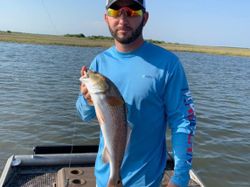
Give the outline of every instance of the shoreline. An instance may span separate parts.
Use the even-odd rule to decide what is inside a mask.
[[[75,36],[71,37],[67,36],[51,35],[33,34],[25,33],[12,32],[8,31],[6,32],[0,31],[0,41],[4,42],[25,43],[35,44],[48,45],[63,45],[68,46],[91,47],[102,47],[107,48],[113,45],[113,39],[106,37],[103,38],[99,37],[79,37]],[[203,46],[183,44],[168,43],[160,41],[155,41],[151,40],[149,41],[158,45],[171,51],[190,52],[204,53],[211,54],[230,56],[241,56],[250,57],[250,49],[246,48],[227,47],[207,46]]]

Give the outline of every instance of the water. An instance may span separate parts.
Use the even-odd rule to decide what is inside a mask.
[[[21,44],[9,43],[0,43],[0,143],[0,170],[2,170],[7,159],[12,154],[31,154],[33,146],[40,145],[65,144],[98,144],[99,127],[96,122],[90,123],[84,123],[76,116],[75,101],[79,92],[79,71],[82,65],[88,65],[96,54],[105,49],[101,48],[91,48]],[[198,124],[194,148],[194,167],[201,178],[208,187],[250,187],[250,131],[249,127],[250,117],[249,113],[250,99],[250,58],[242,57],[232,57],[193,53],[181,53],[176,53],[183,62],[194,98],[197,112]]]
[[[250,120],[249,110],[250,104],[250,58],[240,57],[233,57],[188,53],[178,53],[183,62],[186,69],[195,101],[198,120],[198,127],[196,137],[194,167],[198,169],[198,173],[202,178],[207,186],[230,187],[237,186],[241,187],[250,186],[250,136],[250,128],[249,130]]]

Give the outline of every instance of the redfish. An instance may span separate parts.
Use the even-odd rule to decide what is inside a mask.
[[[86,67],[82,67],[82,76],[80,79],[81,82],[85,84],[91,97],[95,110],[96,114],[104,140],[104,150],[102,154],[102,159],[104,163],[110,163],[110,174],[109,179],[107,185],[109,187],[123,187],[122,182],[120,174],[120,169],[123,159],[124,155],[130,132],[127,121],[126,110],[125,103],[123,98],[119,91],[113,82],[106,77],[96,72],[89,70],[88,71]]]

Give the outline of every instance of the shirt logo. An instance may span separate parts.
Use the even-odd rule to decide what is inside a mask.
[[[144,75],[146,74],[142,75],[142,79],[143,78],[153,79],[154,77],[150,75]]]

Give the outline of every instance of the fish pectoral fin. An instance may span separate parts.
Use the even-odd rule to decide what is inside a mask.
[[[94,106],[94,104],[92,100],[87,100],[88,105],[93,106]]]
[[[110,155],[107,148],[106,147],[105,145],[102,156],[102,159],[104,163],[108,163],[110,159]]]
[[[127,150],[128,145],[130,141],[132,130],[129,124],[129,123],[128,121],[127,130],[127,134],[126,141],[126,145],[125,150]]]
[[[108,96],[107,99],[107,103],[111,106],[120,106],[124,104],[124,102],[121,98],[114,96]]]

